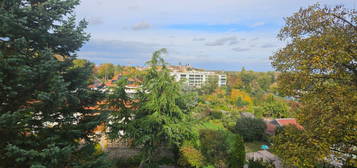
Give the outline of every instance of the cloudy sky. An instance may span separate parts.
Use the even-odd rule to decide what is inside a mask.
[[[240,70],[243,66],[247,69],[257,71],[268,71],[273,70],[270,64],[269,57],[278,49],[284,46],[284,43],[277,40],[276,35],[284,24],[284,17],[290,16],[301,7],[306,7],[317,2],[330,7],[337,5],[343,5],[348,8],[356,8],[357,0],[82,0],[81,5],[77,7],[76,13],[79,18],[85,18],[89,23],[87,31],[91,34],[91,39],[78,53],[79,57],[87,59],[98,64],[105,63],[110,63],[122,65],[143,65],[150,58],[153,51],[162,48],[167,48],[170,53],[164,57],[172,65],[189,64],[195,67],[213,70]]]

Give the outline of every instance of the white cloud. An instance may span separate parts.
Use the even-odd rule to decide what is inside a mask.
[[[252,23],[251,27],[257,27],[265,25],[265,23],[263,22],[257,22],[253,24]]]
[[[99,25],[104,23],[103,19],[100,17],[91,17],[87,19],[88,23],[92,25]]]
[[[203,38],[193,38],[192,41],[205,41],[207,39]]]
[[[140,23],[135,24],[132,26],[132,30],[142,30],[149,29],[152,25],[144,21],[142,22],[138,22]]]
[[[243,52],[251,50],[248,48],[243,48],[237,47],[235,48],[234,48],[231,50],[238,52]]]
[[[230,45],[238,43],[237,38],[238,37],[232,36],[230,37],[224,37],[216,40],[212,42],[208,42],[204,45],[209,46],[221,46],[226,44],[230,44]]]
[[[266,44],[261,45],[261,48],[273,48],[278,46],[275,44],[268,43]]]

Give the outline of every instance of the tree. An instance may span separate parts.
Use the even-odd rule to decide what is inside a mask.
[[[246,92],[236,89],[232,89],[231,92],[230,98],[231,102],[237,106],[238,107],[242,108],[248,105],[251,105],[252,104],[252,100],[250,96]]]
[[[82,87],[86,87],[94,82],[95,78],[93,71],[95,66],[95,64],[90,62],[90,61],[83,59],[74,59],[73,62],[73,66],[70,68],[72,72],[71,73],[73,74],[68,75],[70,79],[78,78],[79,79],[84,79],[82,80],[77,80],[78,84],[74,84],[77,85],[75,86],[82,85]]]
[[[299,129],[294,126],[286,126],[277,131],[277,135],[273,138],[273,143],[274,143],[273,147],[276,152],[283,158],[287,165],[297,165],[305,167],[314,167],[317,162],[316,157],[322,157],[323,159],[324,152],[314,140],[309,138],[304,135],[304,130]]]
[[[115,70],[115,68],[113,64],[109,63],[104,63],[106,64],[102,64],[97,67],[97,73],[98,77],[104,79],[102,80],[106,81],[110,79],[114,76]]]
[[[261,119],[253,118],[240,118],[239,120],[238,118],[234,131],[235,129],[235,132],[242,136],[245,141],[257,141],[264,140],[265,136],[265,132],[266,126],[265,122]]]
[[[125,83],[120,85],[114,91],[109,100],[109,109],[115,109],[110,116],[114,116],[110,121],[112,130],[111,133],[114,137],[118,135],[118,131],[123,131],[123,135],[116,137],[126,139],[132,141],[133,146],[141,148],[141,152],[143,157],[141,162],[140,167],[157,167],[156,159],[159,152],[159,148],[169,145],[173,145],[178,149],[181,143],[185,140],[193,139],[195,137],[191,129],[189,119],[189,115],[192,108],[192,99],[184,95],[179,84],[174,79],[170,74],[162,57],[161,54],[166,53],[166,49],[162,49],[153,53],[152,59],[147,63],[150,67],[145,74],[141,87],[134,99],[130,99],[125,92]]]
[[[206,158],[208,163],[215,165],[216,167],[220,167],[224,168],[229,167],[235,167],[240,168],[244,166],[245,158],[245,152],[244,143],[241,137],[232,133],[228,131],[220,130],[214,130],[204,129],[200,131],[200,138],[201,150],[203,154]]]
[[[73,11],[79,0],[13,0],[11,1],[0,1],[0,137],[0,167],[12,167],[17,168],[38,167],[104,167],[103,163],[95,153],[94,133],[92,131],[101,121],[99,115],[95,115],[97,111],[87,107],[92,107],[102,98],[101,94],[87,88],[89,72],[86,65],[81,67],[73,64],[78,61],[75,52],[90,38],[84,31],[87,24],[83,19],[77,26]]]
[[[281,40],[287,40],[287,46],[279,50],[275,55],[271,57],[273,66],[281,73],[278,80],[280,89],[283,94],[296,98],[302,105],[299,111],[298,117],[299,121],[304,127],[304,131],[298,136],[300,141],[279,141],[278,146],[284,147],[277,151],[287,162],[296,164],[299,167],[312,167],[313,163],[321,161],[332,155],[341,160],[348,165],[355,161],[357,141],[356,127],[357,123],[357,54],[357,14],[355,10],[349,10],[339,6],[333,8],[321,7],[317,4],[301,10],[290,17],[286,18],[286,24],[281,30],[278,36]],[[304,153],[297,149],[292,148],[297,145],[304,146],[303,149],[318,149],[319,153],[312,152],[308,153]],[[289,136],[295,136],[293,131],[286,130]],[[283,152],[290,152],[290,155],[284,155]]]
[[[272,101],[265,103],[262,107],[264,110],[263,116],[268,117],[280,118],[284,118],[291,117],[289,114],[289,111],[288,106],[285,102],[276,100],[272,100]]]
[[[199,93],[202,94],[212,94],[218,87],[218,76],[214,75],[212,75],[208,77],[208,81],[205,82],[199,90]]]

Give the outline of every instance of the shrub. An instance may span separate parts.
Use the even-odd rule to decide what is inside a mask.
[[[254,141],[258,140],[256,141],[264,140],[265,138],[265,132],[266,126],[265,122],[261,119],[253,118],[240,118],[239,120],[238,118],[234,131],[239,134],[243,137],[244,141],[248,141],[249,142]]]
[[[210,130],[206,129],[204,130],[200,130],[201,151],[206,158],[208,163],[215,165],[217,167],[243,167],[245,159],[245,151],[243,141],[241,137],[232,133],[228,131],[220,130]]]
[[[210,114],[213,119],[222,119],[223,115],[223,113],[219,111],[212,111]]]
[[[204,157],[199,150],[198,150],[191,145],[184,144],[184,145],[180,147],[180,157],[178,161],[179,165],[187,167],[186,166],[198,168],[203,166],[205,158]]]
[[[114,164],[116,168],[135,168],[139,166],[141,159],[140,155],[136,155],[138,156],[134,156],[129,158],[119,158],[114,160]]]
[[[254,106],[253,108],[253,112],[255,116],[259,118],[262,117],[263,117],[263,116],[265,112],[264,108],[260,106]]]
[[[243,107],[249,105],[249,102],[248,102],[244,100],[240,97],[238,97],[236,103],[237,107]]]
[[[176,164],[176,161],[174,157],[165,156],[161,157],[158,161],[158,164],[163,165],[172,165]]]
[[[254,160],[250,159],[252,160],[248,160],[248,167],[251,168],[275,168],[274,164],[270,162],[265,162],[262,160]]]
[[[229,159],[230,167],[239,168],[244,166],[245,160],[245,148],[244,143],[242,137],[238,135],[230,134],[228,140],[233,148],[231,148],[232,150],[231,154]]]

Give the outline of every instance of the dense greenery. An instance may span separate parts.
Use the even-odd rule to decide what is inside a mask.
[[[179,165],[181,166],[188,167],[192,167],[199,168],[204,166],[205,162],[205,158],[199,149],[195,149],[197,148],[193,145],[187,142],[186,143],[182,143],[184,144],[180,147],[180,157],[178,161]]]
[[[217,130],[202,129],[200,132],[200,136],[201,150],[206,159],[206,162],[211,164],[217,167],[243,167],[245,160],[244,143],[242,139],[239,135],[235,135],[227,131],[221,130]]]
[[[235,130],[235,132],[242,136],[244,140],[248,142],[255,141],[260,141],[265,140],[265,132],[266,126],[265,122],[261,119],[253,118],[245,118],[245,117],[237,120],[237,123],[234,130]]]
[[[101,122],[100,115],[96,115],[97,111],[92,108],[104,96],[87,88],[91,74],[92,64],[88,62],[82,63],[76,59],[76,52],[90,36],[84,32],[87,24],[82,20],[77,25],[73,13],[74,7],[79,4],[79,0],[13,0],[11,1],[0,1],[0,108],[0,167],[13,167],[17,168],[36,167],[105,167],[94,147],[95,146],[93,129]]]
[[[103,81],[108,81],[106,80],[112,79],[113,75],[114,77],[115,71],[115,67],[114,65],[110,63],[105,63],[107,64],[102,64],[97,67],[96,70],[96,76],[97,74],[98,78],[103,79]]]
[[[346,165],[356,166],[357,138],[356,130],[357,120],[357,50],[357,16],[355,10],[349,10],[339,6],[333,8],[321,7],[317,4],[306,9],[302,9],[290,17],[286,18],[286,24],[281,30],[279,34],[279,38],[288,42],[286,46],[277,52],[272,58],[272,63],[276,70],[281,72],[279,79],[279,90],[284,94],[295,98],[304,105],[300,107],[298,117],[304,129],[299,131],[295,129],[285,129],[284,132],[277,137],[275,143],[276,147],[275,150],[286,162],[299,167],[313,167],[315,163],[327,159],[332,155]]]

